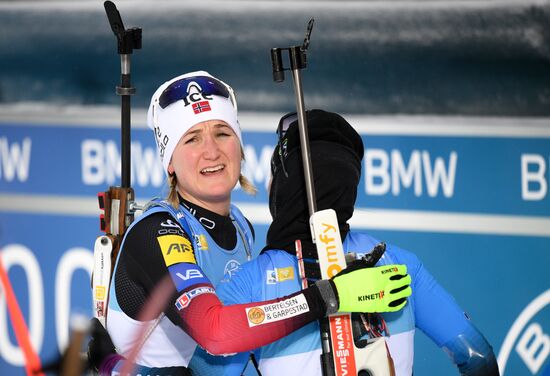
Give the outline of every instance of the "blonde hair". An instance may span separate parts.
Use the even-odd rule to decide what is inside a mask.
[[[168,175],[168,185],[169,191],[167,199],[170,205],[176,209],[179,207],[179,199],[177,189],[177,178],[175,173],[173,173]],[[240,185],[244,192],[250,195],[254,195],[257,193],[257,189],[250,180],[241,173],[238,180]],[[245,159],[244,152],[241,147],[241,158],[243,162]]]

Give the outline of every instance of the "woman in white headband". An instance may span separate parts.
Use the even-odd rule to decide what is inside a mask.
[[[241,212],[231,204],[231,193],[238,180],[245,191],[254,192],[254,187],[241,175],[242,143],[234,92],[228,85],[201,70],[177,77],[161,85],[152,98],[148,114],[148,125],[153,130],[162,164],[169,179],[170,191],[167,200],[157,200],[126,232],[113,274],[107,318],[107,328],[119,353],[127,356],[138,343],[142,348],[134,361],[149,370],[152,366],[157,374],[189,374],[188,365],[197,345],[216,355],[248,351],[277,340],[311,322],[341,309],[352,312],[397,311],[403,307],[410,292],[410,279],[404,266],[396,264],[394,269],[365,268],[364,264],[354,270],[346,270],[332,279],[318,282],[309,288],[284,297],[261,302],[227,306],[222,306],[213,286],[253,256],[253,229]],[[156,286],[164,280],[171,282],[165,290],[169,294],[168,306],[158,308],[163,314],[142,318],[142,307],[152,296]],[[112,354],[95,362],[101,374],[110,374],[124,369],[123,356]],[[357,298],[385,290],[384,298],[376,302]],[[135,335],[147,323],[153,328],[138,340]]]

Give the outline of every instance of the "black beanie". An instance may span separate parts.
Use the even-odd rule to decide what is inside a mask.
[[[320,110],[307,111],[307,122],[317,210],[332,208],[336,211],[341,234],[343,239],[349,230],[347,222],[353,213],[361,171],[361,162],[365,151],[361,137],[343,117],[337,114]],[[273,221],[268,230],[266,248],[284,249],[292,253],[294,252],[294,241],[299,239],[303,242],[311,242],[309,218],[297,119],[292,121],[285,133],[283,125],[293,114],[283,116],[278,127],[284,131],[272,156],[272,180],[269,199],[269,206]]]

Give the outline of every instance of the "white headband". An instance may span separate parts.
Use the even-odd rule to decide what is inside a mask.
[[[227,123],[233,130],[242,144],[242,138],[237,113],[237,107],[233,91],[227,84],[204,71],[195,71],[176,77],[162,84],[156,91],[152,97],[147,116],[147,126],[153,130],[157,147],[164,170],[168,175],[168,166],[175,148],[181,138],[190,128],[199,123],[211,120],[221,120]],[[201,79],[185,81],[185,88],[176,87],[180,90],[171,90],[181,95],[172,95],[167,101],[163,95],[167,89],[177,86],[177,81],[194,77],[206,77],[208,81],[221,85],[229,93],[228,98],[214,94],[208,94],[208,88],[201,86]]]

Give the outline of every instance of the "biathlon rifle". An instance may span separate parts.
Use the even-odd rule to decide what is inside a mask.
[[[131,96],[135,94],[135,89],[131,84],[131,55],[134,49],[141,49],[142,29],[138,28],[125,29],[120,14],[112,1],[105,1],[104,6],[111,28],[117,39],[117,50],[121,60],[121,78],[120,85],[116,87],[116,94],[121,97],[121,186],[111,186],[107,191],[98,193],[99,208],[102,212],[100,216],[100,228],[105,234],[97,238],[94,245],[94,266],[92,280],[94,315],[105,327],[109,289],[112,271],[125,231],[133,221],[135,211],[141,209],[134,201],[134,192],[131,186]]]
[[[271,56],[274,82],[284,82],[284,70],[291,70],[293,78],[297,112],[301,151],[310,220],[310,227],[312,239],[316,246],[322,279],[329,279],[346,267],[346,260],[342,244],[336,213],[333,209],[317,211],[307,127],[307,119],[305,111],[301,78],[301,70],[305,68],[307,64],[306,52],[310,42],[310,38],[314,21],[312,18],[308,24],[305,38],[302,45],[285,48],[271,48]],[[357,341],[360,346],[356,344],[353,337],[352,318],[350,313],[336,313],[320,321],[321,341],[322,348],[321,363],[323,376],[363,375],[378,376],[394,376],[393,364],[389,362],[387,348],[383,337],[372,338],[367,341]],[[369,261],[373,266],[380,257],[385,249],[375,248],[370,257],[375,259]],[[287,52],[290,63],[290,68],[284,68],[282,55],[283,51]],[[304,271],[303,265],[300,265],[300,273]],[[301,275],[302,282],[306,280],[305,275]],[[300,249],[299,242],[296,250]]]

